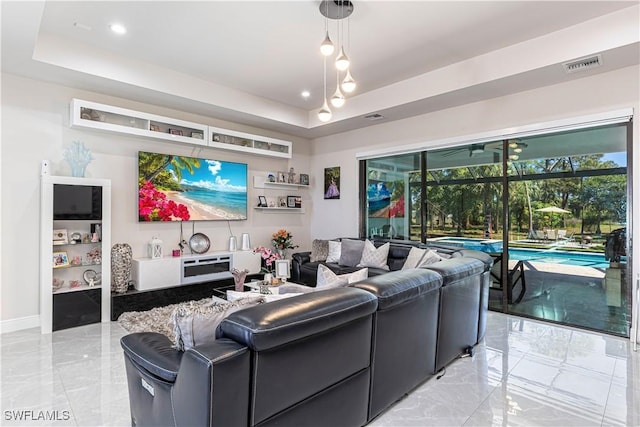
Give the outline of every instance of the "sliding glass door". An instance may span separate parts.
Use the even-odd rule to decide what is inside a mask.
[[[491,141],[362,161],[362,235],[416,240],[432,244],[443,244],[480,250],[491,254],[494,259],[490,297],[490,309],[624,336],[628,336],[631,322],[631,289],[628,252],[629,182],[627,159],[630,154],[631,126],[626,123],[512,139]]]

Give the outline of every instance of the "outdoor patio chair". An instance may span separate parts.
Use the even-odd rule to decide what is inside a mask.
[[[547,235],[547,239],[549,240],[553,240],[553,241],[557,240],[557,237],[556,230],[552,229],[549,229],[546,231]]]
[[[562,240],[566,238],[567,230],[558,230],[557,234],[557,238],[558,240]]]
[[[526,290],[525,273],[523,261],[519,260],[515,265],[513,269],[509,270],[506,282],[507,288],[507,300],[509,304],[516,304],[520,302],[524,296]],[[495,253],[490,255],[494,258],[494,263],[491,270],[491,280],[490,291],[503,291],[502,271],[503,253]],[[516,299],[514,300],[513,295],[514,289],[518,283],[520,281],[520,290]]]
[[[547,237],[545,232],[541,230],[535,230],[535,236],[536,240],[541,240],[539,241],[546,240]]]

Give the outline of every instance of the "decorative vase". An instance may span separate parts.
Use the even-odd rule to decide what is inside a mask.
[[[64,151],[63,155],[69,164],[71,171],[72,177],[84,177],[87,166],[93,158],[89,149],[86,148],[82,142],[75,141]]]
[[[276,251],[280,258],[281,259],[285,259],[286,253],[286,251],[284,249],[276,248]]]
[[[132,263],[132,249],[130,245],[125,243],[116,243],[111,250],[111,266],[112,274],[111,291],[118,293],[125,293],[128,289],[130,283],[130,279]]]
[[[235,287],[235,291],[240,292],[244,291],[244,285],[245,279],[249,271],[245,269],[243,270],[234,269],[233,268],[232,273],[234,280]]]
[[[264,282],[271,284],[271,283],[273,279],[273,275],[270,273],[266,273],[264,276]]]

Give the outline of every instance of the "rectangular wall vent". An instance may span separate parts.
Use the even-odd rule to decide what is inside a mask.
[[[376,120],[380,120],[384,118],[384,116],[378,113],[373,113],[371,114],[365,115],[364,118],[374,121]]]
[[[565,63],[563,65],[566,73],[573,73],[588,70],[602,65],[602,58],[600,54],[594,56],[588,57]]]

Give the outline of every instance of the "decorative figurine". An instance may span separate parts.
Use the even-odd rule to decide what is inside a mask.
[[[86,168],[87,166],[93,158],[89,149],[86,148],[82,142],[75,141],[64,151],[63,156],[69,164],[71,169],[71,173],[73,177],[84,177]]]

